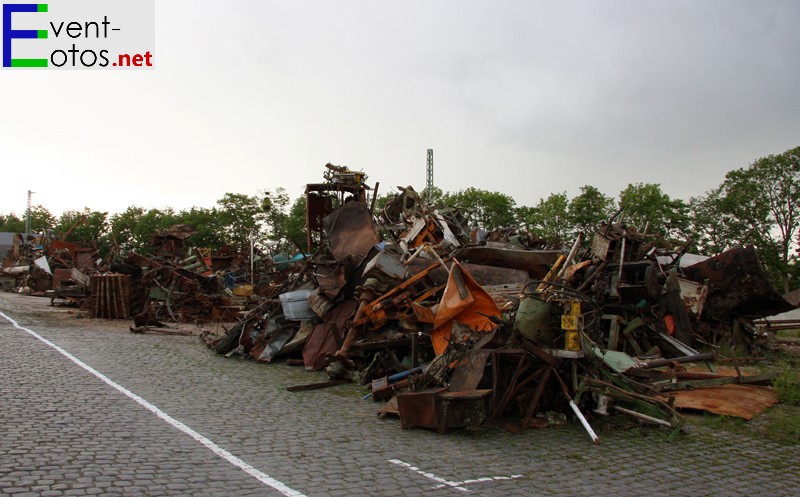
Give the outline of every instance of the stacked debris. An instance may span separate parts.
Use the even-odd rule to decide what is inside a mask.
[[[134,330],[139,331],[160,321],[182,322],[236,321],[247,307],[254,292],[254,285],[243,283],[240,257],[225,246],[213,256],[208,250],[193,248],[187,240],[196,231],[185,225],[175,225],[168,229],[154,232],[152,239],[152,257],[131,252],[123,261],[108,264],[101,261],[96,248],[82,246],[60,239],[32,234],[26,242],[22,236],[16,237],[3,262],[3,287],[28,294],[50,297],[52,304],[75,305],[86,311],[93,317],[108,319],[135,319]]]
[[[238,275],[240,260],[225,248],[220,251],[218,257],[205,250],[192,247],[185,240],[195,232],[185,225],[177,225],[167,230],[154,233],[153,240],[155,255],[150,257],[132,252],[121,264],[111,265],[115,276],[130,278],[131,295],[121,294],[122,298],[128,298],[130,315],[118,318],[133,318],[135,326],[130,329],[135,332],[143,332],[150,328],[164,329],[164,322],[186,322],[197,323],[237,321],[250,302],[254,286],[242,283]],[[101,316],[102,312],[95,310],[94,315]],[[102,301],[98,298],[98,305],[102,306]]]
[[[62,303],[78,304],[89,292],[89,275],[96,270],[97,249],[90,247],[86,247],[46,235],[30,234],[26,236],[16,233],[4,233],[11,236],[5,238],[12,243],[5,244],[6,250],[2,262],[2,270],[0,276],[3,290],[51,298],[51,302],[58,300]]]
[[[441,431],[491,421],[515,430],[561,422],[567,412],[575,415],[599,443],[584,414],[603,416],[615,411],[642,422],[668,426],[676,433],[683,421],[675,409],[689,407],[751,417],[758,409],[736,410],[748,399],[765,394],[760,408],[775,402],[772,392],[751,385],[769,383],[770,376],[745,377],[738,367],[732,376],[714,369],[714,356],[693,348],[726,344],[758,347],[758,335],[750,320],[792,308],[768,285],[752,247],[735,249],[710,259],[685,253],[686,247],[667,245],[610,218],[586,244],[580,235],[568,253],[546,249],[540,239],[509,229],[488,233],[467,226],[458,207],[427,206],[412,188],[405,187],[378,214],[367,198],[366,175],[328,164],[325,183],[306,187],[309,257],[304,267],[265,294],[266,298],[223,336],[207,336],[208,345],[224,355],[238,354],[267,363],[282,355],[310,370],[326,369],[333,380],[346,379],[370,385],[373,400],[393,399],[382,411],[400,415],[402,427],[423,426]],[[685,363],[705,364],[706,372],[685,370]]]

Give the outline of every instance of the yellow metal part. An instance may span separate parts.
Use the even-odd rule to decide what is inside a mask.
[[[567,259],[562,253],[553,265],[550,270],[544,278],[542,283],[537,287],[537,291],[541,292],[547,289],[550,285],[546,282],[550,282],[555,276],[562,263]]]
[[[581,305],[580,301],[575,300],[566,302],[565,313],[561,316],[561,327],[565,332],[565,350],[576,351],[581,349],[579,334],[579,330],[581,325]]]

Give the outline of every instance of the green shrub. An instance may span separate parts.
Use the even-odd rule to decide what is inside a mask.
[[[780,402],[786,405],[800,406],[800,372],[795,365],[787,364],[784,368],[782,373],[775,379],[773,384],[778,396]]]

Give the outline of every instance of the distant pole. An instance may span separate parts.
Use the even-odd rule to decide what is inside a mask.
[[[25,236],[25,243],[27,243],[28,236],[30,232],[31,228],[31,217],[32,195],[34,192],[28,189],[27,196],[27,209],[26,213]]]
[[[254,235],[251,227],[249,234],[250,250],[250,284],[254,286]]]
[[[426,188],[427,192],[426,199],[428,203],[433,203],[434,174],[433,157],[433,149],[427,149],[427,175]]]

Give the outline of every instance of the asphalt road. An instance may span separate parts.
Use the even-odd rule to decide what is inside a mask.
[[[68,312],[51,309],[46,299],[0,293],[0,494],[18,497],[87,495],[124,496],[411,496],[425,495],[536,496],[800,496],[800,449],[696,428],[669,443],[666,432],[657,429],[602,432],[603,444],[594,446],[580,426],[572,422],[568,428],[530,431],[518,436],[490,427],[441,435],[423,429],[401,430],[398,419],[377,419],[378,404],[362,400],[363,387],[346,385],[324,390],[289,393],[286,386],[321,381],[326,377],[282,364],[264,365],[219,356],[205,348],[197,337],[129,334],[126,323],[79,319]]]

